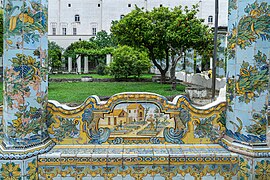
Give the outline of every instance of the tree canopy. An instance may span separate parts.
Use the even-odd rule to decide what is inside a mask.
[[[114,60],[113,61],[110,65],[110,70],[112,75],[116,78],[126,78],[131,75],[136,75],[134,76],[140,77],[141,74],[149,69],[151,65],[150,61],[146,52],[140,51],[128,46],[120,46],[113,52],[113,56]]]
[[[51,43],[49,40],[48,47],[48,52],[49,62],[49,66],[53,69],[60,68],[62,64],[62,52],[64,49],[54,42],[52,41]]]
[[[192,48],[196,50],[201,54],[206,49],[211,48],[213,37],[210,28],[203,24],[203,20],[196,17],[199,7],[194,5],[190,10],[186,7],[182,8],[181,6],[171,9],[164,7],[155,8],[151,11],[146,11],[137,7],[131,13],[127,14],[124,18],[117,22],[114,22],[111,31],[119,44],[123,45],[127,45],[139,48],[144,48],[148,50],[149,56],[153,63],[159,70],[162,77],[162,82],[165,78],[165,75],[168,70],[170,64],[175,73],[176,65],[186,50]],[[163,63],[159,63],[159,61],[163,61]]]
[[[97,49],[97,45],[93,42],[85,41],[76,41],[78,42],[71,43],[71,45],[67,47],[64,53],[64,56],[67,57],[72,57],[74,59],[76,58],[76,54],[79,54],[75,51],[78,49],[88,49],[86,50],[93,49]]]
[[[106,31],[102,30],[103,31],[98,32],[95,37],[89,38],[91,39],[88,41],[93,42],[100,48],[111,47],[115,47],[116,45],[114,41],[114,37],[113,39],[112,34],[108,34]]]

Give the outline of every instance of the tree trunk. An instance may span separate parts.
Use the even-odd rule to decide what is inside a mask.
[[[176,72],[176,68],[177,64],[181,58],[183,56],[181,55],[175,59],[174,56],[172,56],[172,60],[170,72],[170,78],[172,85],[171,89],[174,90],[176,90],[177,86],[176,79],[176,74],[175,76]],[[182,50],[180,53],[182,54]]]
[[[175,71],[175,67],[173,68],[172,66],[170,70],[170,75],[171,77],[170,78],[172,85],[171,89],[174,90],[176,90],[176,84],[177,86],[176,81]]]
[[[160,82],[162,84],[166,82],[166,72],[162,70],[160,73],[161,73],[161,77]]]
[[[170,73],[170,80],[173,81],[176,77],[175,76],[176,72],[175,68],[176,70],[176,66],[171,66]]]
[[[160,64],[158,64],[155,58],[155,56],[153,50],[149,49],[151,59],[154,65],[157,67],[161,74],[161,84],[163,84],[165,82],[166,78],[166,72],[168,71],[169,65],[169,50],[166,50],[166,66],[163,70]]]

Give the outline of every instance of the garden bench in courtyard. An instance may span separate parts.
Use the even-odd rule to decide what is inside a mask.
[[[47,122],[49,133],[51,137],[57,144],[50,152],[38,156],[38,165],[40,168],[40,179],[44,178],[71,177],[78,179],[83,178],[126,179],[140,179],[144,178],[155,179],[176,179],[187,177],[210,176],[214,178],[219,177],[236,177],[239,169],[239,160],[238,155],[227,150],[218,144],[224,132],[224,118],[225,102],[214,102],[212,106],[199,108],[191,105],[188,99],[182,96],[176,97],[172,103],[165,98],[156,94],[148,93],[121,93],[113,96],[106,102],[102,102],[95,96],[88,98],[81,106],[74,108],[63,106],[56,102],[52,101],[49,102],[48,109],[50,118]]]

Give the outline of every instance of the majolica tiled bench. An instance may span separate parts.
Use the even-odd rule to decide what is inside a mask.
[[[84,179],[90,178],[121,179],[139,179],[143,178],[148,179],[170,179],[206,177],[216,178],[220,177],[227,178],[236,177],[239,166],[239,160],[237,155],[230,152],[221,146],[217,144],[224,133],[224,118],[225,102],[216,102],[209,106],[199,108],[191,105],[185,97],[181,96],[177,97],[171,102],[159,95],[148,93],[122,93],[111,97],[107,102],[100,102],[96,96],[88,98],[83,105],[75,108],[71,108],[63,106],[56,102],[50,102],[48,106],[49,113],[50,118],[47,123],[49,132],[51,137],[57,144],[51,151],[45,154],[39,155],[38,160],[40,179],[44,178],[51,179],[63,178]]]
[[[158,179],[162,178],[173,179],[177,179],[188,174],[193,177],[206,176],[217,177],[230,178],[234,177],[236,178],[239,167],[238,162],[238,155],[228,151],[219,145],[208,144],[178,145],[173,145],[168,145],[85,145],[81,146],[75,145],[58,145],[50,152],[39,156],[40,178],[72,177],[79,179],[82,177],[86,177],[112,179],[116,178],[132,179],[132,177],[136,179],[147,178],[151,179],[155,178]]]

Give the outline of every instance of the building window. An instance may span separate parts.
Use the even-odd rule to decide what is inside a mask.
[[[71,4],[68,4],[68,7],[71,7]]]
[[[122,15],[121,14],[120,19],[123,19],[124,17],[124,15]]]
[[[96,31],[97,29],[96,28],[92,28],[92,35],[96,35]]]
[[[98,7],[100,7],[100,4],[98,4]]]
[[[208,23],[213,23],[213,16],[209,16],[208,19]]]
[[[62,28],[62,35],[66,35],[66,28]]]
[[[77,35],[77,28],[73,28],[73,35]]]
[[[80,17],[77,13],[75,16],[75,22],[80,22]]]
[[[52,35],[56,35],[56,28],[52,28]]]
[[[131,7],[131,4],[128,4],[128,7]]]

